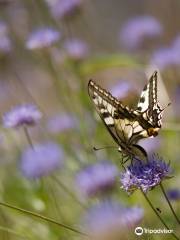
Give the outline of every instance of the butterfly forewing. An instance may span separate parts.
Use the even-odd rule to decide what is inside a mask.
[[[117,123],[115,118],[117,114],[120,104],[120,102],[110,94],[110,93],[103,89],[92,81],[93,80],[90,80],[88,86],[88,91],[91,98],[96,108],[96,109],[105,125],[113,138],[116,142],[118,144],[122,141],[124,141],[122,133],[117,133],[117,128],[116,130],[115,126]],[[124,129],[123,122],[120,122],[118,123],[123,125],[121,126],[119,126],[119,128]]]
[[[111,135],[117,144],[123,149],[130,149],[129,147],[133,144],[137,143],[138,140],[144,138],[145,136],[143,135],[146,131],[140,126],[138,121],[136,120],[137,116],[135,111],[131,110],[127,107],[123,106],[122,103],[112,96],[110,93],[103,89],[98,85],[91,80],[89,82],[88,88],[89,94],[96,108],[96,109],[105,125]]]
[[[137,110],[141,112],[143,112],[150,108],[150,106],[154,106],[155,103],[157,103],[157,71],[155,71],[151,77],[148,82],[145,86],[141,94],[139,101],[137,105]]]

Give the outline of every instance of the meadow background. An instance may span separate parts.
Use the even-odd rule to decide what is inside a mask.
[[[180,169],[179,165],[180,153],[180,44],[180,2],[176,0],[136,0],[132,1],[104,0],[0,0],[0,108],[1,118],[0,147],[0,203],[5,203],[45,216],[65,225],[61,226],[20,211],[5,207],[0,205],[0,240],[30,239],[34,240],[87,239],[82,233],[101,230],[98,240],[103,239],[140,239],[134,233],[134,226],[137,225],[148,228],[164,228],[145,200],[140,191],[136,191],[130,197],[121,187],[119,175],[123,170],[120,163],[121,155],[114,149],[107,149],[100,151],[93,151],[93,147],[99,147],[115,145],[95,111],[94,107],[88,95],[87,86],[89,79],[93,79],[102,86],[129,106],[135,107],[139,96],[148,78],[155,70],[159,70],[162,79],[158,94],[164,107],[170,101],[171,105],[164,111],[163,124],[158,137],[143,141],[142,144],[149,154],[158,153],[165,161],[170,162],[173,178],[165,181],[164,185],[171,199],[176,213],[180,215]],[[28,133],[24,127],[12,127],[7,125],[5,114],[15,107],[22,104],[35,104],[42,114],[41,119],[32,127],[28,127]],[[147,194],[168,225],[180,236],[180,229],[169,208],[158,186]],[[123,231],[119,222],[125,213],[118,204],[130,209],[135,206],[141,207],[143,213],[135,213],[134,221],[128,226],[127,231]],[[144,235],[142,239],[174,239],[169,235],[160,235]],[[40,144],[42,153],[33,156],[32,152]],[[110,234],[111,238],[106,236],[107,226]]]

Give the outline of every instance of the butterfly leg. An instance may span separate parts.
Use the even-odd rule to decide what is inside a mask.
[[[124,166],[124,163],[127,161],[124,161],[125,156],[122,151],[119,150],[119,152],[120,152],[122,157],[121,158],[121,165],[124,170],[126,170]]]
[[[123,160],[121,164],[125,171],[126,169],[126,167],[124,165],[126,162],[130,160],[130,157],[126,155],[124,155]]]
[[[134,156],[132,156],[131,161],[132,166],[135,161],[141,162],[142,161],[138,158]]]
[[[131,159],[131,165],[133,165],[133,157],[132,155],[130,161]]]
[[[123,158],[126,160],[123,161],[123,165],[124,164],[131,159],[129,158],[131,157],[127,156]]]

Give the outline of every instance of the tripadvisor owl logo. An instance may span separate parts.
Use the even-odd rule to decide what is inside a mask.
[[[155,229],[143,228],[139,226],[137,228],[136,226],[134,233],[135,231],[135,234],[139,236],[143,234],[170,234],[174,231],[171,229]]]
[[[139,236],[143,234],[143,228],[141,227],[136,227],[135,230],[135,234]]]

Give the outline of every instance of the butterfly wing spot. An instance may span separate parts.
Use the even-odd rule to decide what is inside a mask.
[[[103,116],[105,118],[109,116],[109,114],[105,108],[101,108],[100,111],[100,112]]]
[[[143,93],[144,92],[146,91],[148,86],[146,84],[143,89]]]
[[[144,129],[139,125],[134,128],[134,133],[139,133],[143,131]]]
[[[138,125],[139,127],[139,122],[138,121],[134,121],[132,127],[133,125],[134,130]]]
[[[143,138],[147,138],[152,136],[149,136],[148,131],[144,130],[142,131],[141,131],[140,135],[142,136],[141,140]]]
[[[145,97],[141,97],[139,101],[139,102],[144,103],[145,101]]]
[[[109,125],[114,126],[114,121],[112,117],[110,116],[105,118],[104,119],[105,123],[109,126]]]
[[[93,100],[96,106],[97,105],[98,105],[99,102],[97,98],[94,98]]]
[[[148,117],[147,112],[144,112],[142,115],[144,119],[148,121],[149,118]]]
[[[142,107],[138,106],[137,109],[137,110],[141,112],[142,111]]]
[[[114,111],[114,108],[111,106],[113,105],[107,104],[107,109],[109,113],[110,111],[111,115]]]
[[[131,138],[133,134],[133,129],[131,125],[126,125],[125,131],[125,135],[127,139],[127,140]]]

